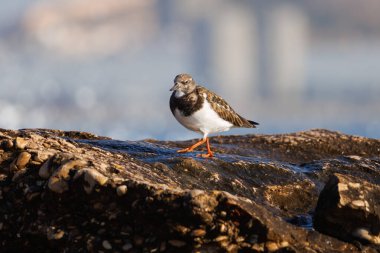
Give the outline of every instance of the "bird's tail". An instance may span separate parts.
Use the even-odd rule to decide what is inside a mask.
[[[248,122],[254,126],[258,125],[260,124],[254,121],[248,120]]]

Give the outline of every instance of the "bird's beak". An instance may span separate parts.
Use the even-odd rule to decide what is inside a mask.
[[[172,88],[171,87],[170,91],[174,91],[179,89],[179,84],[177,81]]]

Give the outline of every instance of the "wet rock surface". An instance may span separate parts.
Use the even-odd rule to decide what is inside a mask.
[[[314,219],[316,228],[320,231],[342,239],[346,241],[352,241],[357,240],[364,243],[369,243],[380,246],[380,186],[368,182],[360,179],[350,176],[337,173],[331,176],[320,195],[316,210]]]
[[[151,140],[139,141],[117,141],[87,133],[39,129],[14,131],[0,129],[0,252],[158,252],[378,252],[378,226],[374,222],[378,217],[377,203],[372,196],[379,196],[378,187],[380,180],[380,141],[323,130],[314,130],[292,134],[272,135],[223,136],[210,139],[217,157],[210,159],[196,158],[196,153],[177,154],[176,150],[190,145],[192,141],[172,142]],[[355,228],[353,237],[340,236],[336,233],[327,232],[326,227],[335,230],[334,225],[321,223],[314,214],[316,207],[329,206],[330,200],[319,196],[321,191],[326,192],[338,180],[349,180],[353,186],[361,185],[351,191],[337,193],[350,200],[346,206],[359,208],[354,211],[338,206],[343,215],[335,215],[337,225],[359,212],[362,216],[360,226]],[[313,218],[321,224],[313,226]]]

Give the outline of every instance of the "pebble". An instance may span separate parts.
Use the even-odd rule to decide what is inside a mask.
[[[89,195],[93,190],[96,184],[103,186],[108,180],[109,179],[96,170],[92,168],[86,168],[81,170],[75,175],[74,179],[76,179],[82,175],[84,174],[84,179],[87,183],[87,185],[84,185],[84,189]]]
[[[121,185],[116,188],[116,192],[118,196],[122,196],[126,194],[128,189],[126,185]]]
[[[217,242],[228,240],[228,236],[224,235],[221,235],[217,237],[213,240]]]
[[[47,231],[47,239],[50,240],[58,240],[62,239],[65,233],[65,232],[59,229],[60,230],[55,230],[55,228],[53,227],[49,227]]]
[[[7,140],[5,143],[5,148],[9,150],[12,148],[13,148],[14,145],[12,141],[11,140]]]
[[[48,185],[49,189],[54,192],[57,193],[61,194],[69,189],[69,186],[67,182],[62,179],[61,179],[57,177],[51,177],[49,180]]]
[[[25,152],[21,152],[18,157],[16,162],[16,166],[21,170],[21,169],[25,168],[25,166],[29,163],[31,156],[31,154],[27,152],[23,151]]]
[[[39,175],[40,177],[45,179],[49,178],[51,174],[50,170],[50,166],[51,164],[52,158],[49,159],[44,163],[43,164],[40,168],[39,171]]]
[[[207,232],[203,229],[196,229],[191,232],[191,236],[196,237],[201,237],[205,235],[206,233]]]
[[[105,240],[102,242],[102,244],[103,248],[107,250],[111,250],[112,248],[112,246],[109,241]]]
[[[33,161],[34,160],[38,162],[42,163],[49,159],[50,157],[54,155],[54,153],[52,152],[46,151],[42,151],[38,150],[33,157]]]
[[[178,247],[178,248],[182,247],[186,245],[186,242],[179,240],[169,240],[168,243],[174,247]]]
[[[234,240],[239,243],[240,242],[246,241],[244,240],[246,239],[242,236],[239,236]]]
[[[122,248],[123,251],[127,251],[133,248],[133,245],[129,243],[127,243],[123,245]]]
[[[341,191],[347,191],[348,189],[348,185],[343,183],[338,183],[338,190]]]
[[[358,183],[349,182],[348,185],[351,189],[352,188],[357,189],[361,187],[361,185],[362,184]]]
[[[234,253],[234,252],[238,252],[238,245],[234,244],[229,244],[231,245],[228,245],[226,249],[228,253],[229,252]]]
[[[289,242],[287,241],[282,241],[280,244],[281,247],[288,247],[289,246]]]
[[[16,137],[15,141],[15,145],[17,149],[21,149],[21,150],[25,149],[26,145],[28,144],[28,140],[25,139],[20,137]]]
[[[226,225],[225,224],[221,224],[220,227],[219,231],[222,233],[226,233],[227,231],[228,230]]]
[[[49,189],[57,193],[62,193],[68,190],[69,188],[68,183],[66,182],[70,177],[69,172],[70,174],[70,170],[75,168],[82,167],[88,164],[86,162],[82,160],[71,160],[64,163],[55,171],[54,172],[50,178],[48,184]]]
[[[351,202],[352,204],[353,205],[359,207],[363,207],[367,204],[362,200],[355,200]]]
[[[278,243],[272,242],[267,242],[265,243],[265,247],[269,252],[273,252],[278,250],[279,248],[277,244]]]
[[[378,235],[371,235],[368,229],[364,228],[359,228],[353,232],[353,234],[354,236],[368,241],[376,245],[380,245],[380,236]]]
[[[182,235],[184,235],[190,232],[190,229],[188,227],[181,225],[177,225],[176,227],[175,225],[175,230],[181,234]]]

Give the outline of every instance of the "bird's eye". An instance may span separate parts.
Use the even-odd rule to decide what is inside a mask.
[[[189,83],[189,80],[185,80],[184,83],[187,84]]]

